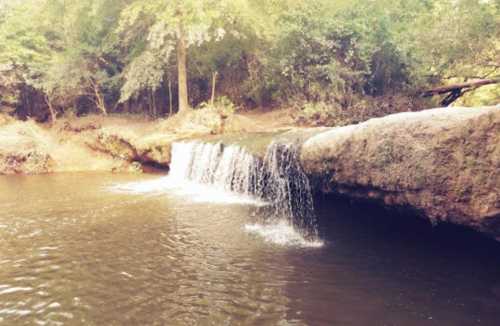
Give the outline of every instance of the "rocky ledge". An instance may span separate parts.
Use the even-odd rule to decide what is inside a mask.
[[[448,222],[467,226],[488,234],[500,241],[500,106],[477,108],[441,108],[418,112],[402,113],[370,120],[361,124],[331,129],[310,138],[303,143],[301,151],[301,161],[304,168],[322,192],[346,195],[352,198],[375,200],[386,205],[410,208],[435,223]]]

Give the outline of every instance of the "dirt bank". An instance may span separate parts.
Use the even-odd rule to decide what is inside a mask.
[[[18,121],[4,115],[0,115],[0,174],[35,174],[55,172],[96,171],[141,172],[145,166],[167,169],[170,161],[170,146],[173,141],[203,137],[213,135],[280,130],[290,128],[293,121],[287,111],[278,111],[231,115],[227,116],[216,110],[207,109],[194,111],[185,115],[178,115],[168,119],[152,120],[133,115],[113,115],[109,116],[93,115],[82,117],[61,117],[54,125],[40,124],[33,121]]]

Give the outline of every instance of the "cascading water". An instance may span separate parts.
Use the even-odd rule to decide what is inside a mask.
[[[262,174],[264,182],[261,183],[261,191],[260,195],[266,200],[272,203],[273,212],[271,217],[280,218],[286,218],[299,230],[303,231],[307,237],[317,237],[317,222],[314,212],[312,190],[307,176],[303,171],[298,158],[298,146],[293,144],[273,143],[268,148],[264,160],[263,169],[260,170]]]
[[[174,143],[172,147],[172,160],[170,170],[170,176],[179,181],[192,181],[202,184],[211,185],[223,190],[251,196],[257,195],[254,181],[257,174],[255,168],[258,164],[257,159],[242,149],[236,146],[230,146],[226,147],[219,143],[215,144],[196,142],[191,142],[187,143]]]
[[[293,144],[273,143],[269,146],[263,159],[249,153],[242,148],[234,145],[226,146],[220,143],[182,142],[173,144],[170,176],[181,182],[189,181],[212,186],[218,189],[258,198],[270,203],[267,207],[263,207],[260,212],[267,222],[273,222],[285,220],[305,237],[310,239],[317,238],[317,225],[314,213],[312,193],[308,178],[301,168],[298,158],[298,147]]]

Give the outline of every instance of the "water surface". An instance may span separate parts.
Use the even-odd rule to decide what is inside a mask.
[[[431,228],[420,222],[370,207],[349,204],[344,201],[328,199],[329,203],[317,206],[324,246],[293,241],[294,234],[281,225],[262,226],[257,215],[261,208],[253,202],[231,197],[214,202],[209,190],[199,188],[197,194],[172,188],[148,191],[151,184],[164,182],[157,176],[144,176],[101,174],[61,174],[29,177],[16,176],[0,177],[0,324],[11,325],[349,325],[500,325],[500,248],[498,244],[454,228]],[[125,185],[130,182],[148,182],[142,191],[117,191],[116,185]]]

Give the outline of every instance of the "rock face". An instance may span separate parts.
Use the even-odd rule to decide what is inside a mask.
[[[404,206],[415,210],[435,223],[444,221],[467,226],[486,233],[500,240],[500,106],[479,108],[445,108],[409,113],[402,113],[370,120],[360,124],[332,129],[308,139],[302,146],[301,155],[302,165],[323,192],[342,194],[357,198],[375,200],[390,206]]]
[[[143,137],[123,135],[119,133],[101,132],[86,141],[86,145],[93,150],[109,155],[114,158],[128,162],[136,162],[142,164],[151,164],[159,167],[168,168],[170,161],[170,152],[172,139],[167,135],[160,133],[156,135],[152,135]]]

